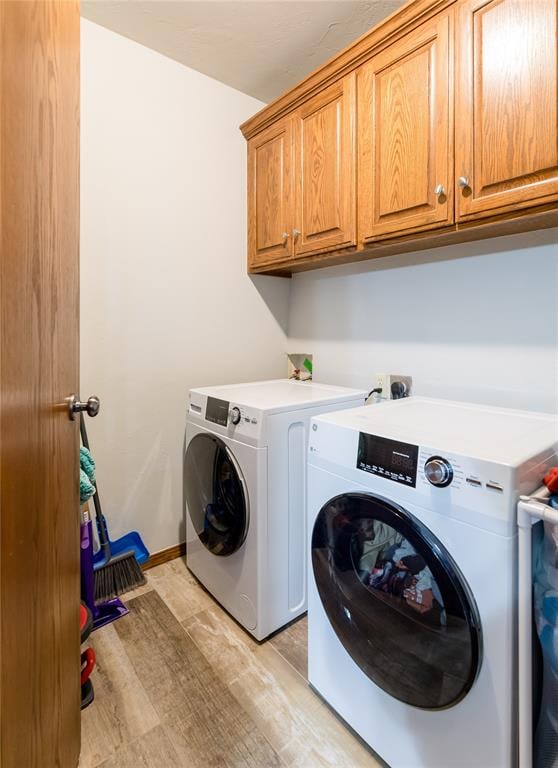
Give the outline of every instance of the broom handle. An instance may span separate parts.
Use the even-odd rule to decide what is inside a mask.
[[[95,487],[96,491],[93,495],[93,500],[97,521],[97,526],[100,545],[104,555],[108,558],[111,554],[107,528],[102,511],[97,484],[96,482],[92,483]],[[89,446],[83,413],[80,413],[80,433],[83,446],[89,450]]]

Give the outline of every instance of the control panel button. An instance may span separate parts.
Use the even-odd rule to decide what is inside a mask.
[[[230,420],[233,425],[237,425],[240,422],[241,418],[241,413],[239,408],[237,407],[232,407],[230,413]]]
[[[425,475],[429,482],[436,487],[446,487],[452,482],[453,476],[453,470],[452,466],[448,460],[438,456],[433,456],[426,461],[424,469]]]
[[[466,483],[475,487],[480,487],[482,486],[482,482],[478,479],[474,477],[467,477],[466,479]]]

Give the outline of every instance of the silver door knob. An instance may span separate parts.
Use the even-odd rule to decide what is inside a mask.
[[[443,185],[439,184],[435,187],[434,192],[437,197],[445,195],[445,189]]]
[[[75,414],[82,412],[86,412],[90,417],[94,417],[99,413],[100,407],[100,399],[96,396],[90,396],[86,402],[83,402],[79,400],[77,395],[73,394],[67,398],[69,416],[70,420],[75,420]]]
[[[287,241],[289,237],[289,233],[287,232],[283,232],[281,236],[284,242],[286,242]]]
[[[298,229],[293,229],[293,238],[297,238],[301,235],[301,231]]]
[[[461,176],[460,176],[458,180],[458,185],[462,190],[469,189],[470,187],[469,179],[467,177]]]

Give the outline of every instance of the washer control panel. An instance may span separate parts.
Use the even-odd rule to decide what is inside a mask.
[[[433,486],[440,487],[447,487],[453,481],[453,468],[450,462],[446,459],[440,456],[432,456],[425,461],[424,472],[427,479]]]
[[[235,406],[230,409],[229,414],[230,420],[233,425],[238,425],[241,420],[241,413],[240,409],[236,406]]]
[[[364,471],[380,476],[398,483],[412,487],[416,487],[418,446],[389,439],[379,436],[360,432],[359,437],[357,460],[357,468]]]
[[[486,469],[488,465],[484,463],[475,462],[465,457],[438,453],[433,449],[421,446],[419,452],[419,469],[418,476],[422,485],[428,487],[445,488],[449,487],[455,491],[459,491],[466,494],[470,500],[469,492],[474,491],[479,492],[483,491],[497,496],[505,492],[505,484],[502,480],[502,475],[497,470],[497,476],[493,476],[495,468]]]

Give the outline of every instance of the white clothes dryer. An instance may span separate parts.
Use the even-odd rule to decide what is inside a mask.
[[[403,400],[316,417],[312,422],[309,444],[308,508],[309,520],[309,682],[315,689],[392,768],[510,768],[517,765],[516,584],[516,504],[519,494],[528,494],[539,486],[546,469],[557,462],[558,420],[546,415],[411,397]]]
[[[294,619],[306,610],[306,449],[310,418],[318,413],[363,405],[367,393],[359,390],[291,380],[276,380],[245,384],[194,389],[190,392],[184,455],[184,499],[188,568],[235,619],[260,640]]]

